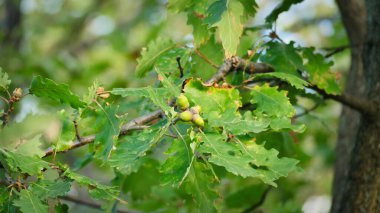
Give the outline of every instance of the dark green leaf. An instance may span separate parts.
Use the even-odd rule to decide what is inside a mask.
[[[208,14],[206,19],[205,20],[205,24],[206,22],[209,26],[213,26],[216,23],[220,21],[222,17],[222,15],[227,9],[227,0],[219,0],[217,1],[216,1],[208,8],[207,13]]]
[[[32,81],[30,89],[29,88],[30,93],[38,97],[42,97],[50,99],[57,102],[66,103],[70,105],[72,107],[76,109],[87,106],[85,102],[81,101],[79,97],[71,92],[69,88],[66,84],[58,84],[52,80],[47,78],[44,78],[40,76],[35,76]]]
[[[21,190],[21,192],[19,194],[19,199],[14,201],[14,205],[19,207],[22,212],[25,213],[47,213],[48,211],[48,206],[43,203],[38,197],[28,190]]]
[[[184,141],[178,140],[174,140],[171,145],[166,154],[169,156],[161,167],[159,172],[163,173],[162,180],[162,185],[170,185],[174,187],[179,187],[185,179],[190,169],[191,163],[193,156],[189,149],[190,149]]]
[[[118,187],[114,187],[108,186],[98,183],[98,182],[87,177],[71,171],[72,170],[66,169],[65,170],[64,175],[69,178],[73,180],[77,183],[82,186],[85,186],[88,190],[88,191],[92,198],[100,200],[110,200],[108,201],[116,200],[123,201],[118,198],[119,191]]]
[[[191,194],[194,198],[197,208],[198,212],[205,212],[209,213],[216,212],[214,201],[218,198],[218,195],[214,189],[212,189],[212,183],[215,182],[212,175],[205,165],[201,164],[196,161],[194,161],[191,167],[187,178],[184,186],[187,192]]]
[[[10,85],[11,81],[10,79],[9,81],[8,74],[4,72],[3,71],[1,67],[0,66],[0,91],[7,90],[9,85]]]
[[[149,43],[147,48],[143,49],[141,53],[141,57],[137,60],[138,64],[136,68],[136,72],[137,76],[141,78],[145,76],[147,72],[151,71],[157,59],[175,47],[175,45],[172,41],[168,39],[158,38],[158,39]]]
[[[265,149],[263,145],[259,145],[251,141],[244,142],[237,141],[227,142],[225,137],[219,134],[203,134],[202,138],[204,142],[198,150],[203,153],[207,153],[211,154],[208,160],[212,163],[226,168],[226,170],[236,175],[244,177],[255,177],[261,179],[264,183],[276,186],[274,181],[280,178],[288,175],[288,173],[296,170],[298,161],[290,158],[277,158],[278,153],[279,152],[273,149],[269,150]]]
[[[0,149],[0,150],[4,155],[8,164],[12,170],[16,172],[21,169],[21,172],[26,173],[33,176],[34,175],[40,174],[42,169],[47,168],[49,167],[49,163],[45,161],[44,161],[37,156],[26,156],[21,154],[17,154],[12,152],[8,152],[2,149]]]
[[[284,12],[288,11],[293,4],[297,4],[303,1],[304,0],[282,0],[282,2],[276,6],[276,7],[265,19],[267,23],[271,23],[275,22],[280,14]]]
[[[296,48],[294,46],[294,42],[287,44],[276,42],[271,41],[265,45],[267,46],[266,53],[261,56],[260,61],[268,63],[274,66],[276,72],[283,72],[295,75],[299,77],[298,70],[303,70],[303,61],[301,57],[298,53]]]
[[[42,200],[44,200],[48,198],[55,198],[58,196],[62,196],[69,192],[71,186],[70,182],[66,180],[59,179],[54,181],[48,180],[40,180],[37,182],[32,183],[29,188],[31,192]]]
[[[142,163],[141,159],[145,156],[147,151],[160,140],[167,130],[169,123],[160,128],[158,126],[152,127],[148,129],[141,132],[137,135],[128,136],[121,139],[116,148],[113,152],[107,163],[112,167],[125,174],[129,174],[136,171]]]
[[[334,94],[336,95],[341,93],[341,88],[337,82],[335,74],[330,71],[330,69],[333,63],[326,60],[323,55],[314,52],[314,48],[302,48],[304,58],[307,60],[305,67],[306,71],[310,74],[309,79],[312,84],[317,85],[321,89],[325,90],[329,94]]]

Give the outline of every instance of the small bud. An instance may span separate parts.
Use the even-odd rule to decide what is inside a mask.
[[[20,88],[15,88],[15,90],[13,92],[13,96],[18,99],[22,97],[22,89]]]
[[[102,94],[105,90],[104,91],[104,87],[98,87],[97,90],[97,95],[98,95]]]
[[[105,92],[104,87],[98,87],[97,90],[97,94],[100,98],[105,99],[106,99],[111,95],[107,92]]]

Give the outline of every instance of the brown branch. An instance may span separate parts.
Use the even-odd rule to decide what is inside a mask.
[[[162,112],[161,110],[157,110],[153,112],[148,114],[134,119],[122,126],[119,136],[122,136],[127,134],[131,131],[138,129],[142,129],[141,125],[148,123],[154,120],[162,117]],[[58,151],[59,153],[62,152],[66,152],[73,149],[89,144],[95,141],[95,135],[88,135],[90,136],[81,137],[78,141],[78,139],[74,141],[72,145],[67,149],[66,150]],[[47,149],[46,148],[44,157],[46,157],[52,155],[56,151],[51,147]]]
[[[359,97],[348,96],[344,94],[340,95],[336,95],[328,94],[323,90],[314,85],[309,87],[309,88],[314,90],[324,97],[326,99],[331,99],[341,103],[346,106],[347,106],[364,114],[377,117],[377,113],[379,109],[380,103],[377,103],[373,101]]]
[[[59,198],[63,200],[64,200],[78,204],[90,207],[96,209],[101,209],[101,204],[96,203],[85,200],[84,200],[74,197],[66,195],[67,196],[63,196]],[[129,210],[123,210],[119,209],[115,211],[119,213],[138,213],[141,211]]]
[[[252,212],[259,207],[264,203],[267,196],[271,188],[272,187],[268,187],[263,193],[262,196],[261,196],[259,201],[243,211],[243,213],[247,213]]]
[[[212,85],[224,79],[224,77],[228,75],[231,71],[236,70],[241,70],[245,72],[250,74],[261,73],[273,72],[274,68],[270,65],[268,64],[251,62],[237,57],[233,57],[225,60],[223,64],[219,67],[218,71],[204,84],[208,85]]]

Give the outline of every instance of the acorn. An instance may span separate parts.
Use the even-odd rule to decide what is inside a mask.
[[[190,111],[194,114],[200,114],[201,112],[201,106],[197,105],[192,107],[191,106]]]
[[[185,110],[188,109],[189,105],[190,105],[188,100],[186,96],[184,94],[180,94],[177,99],[177,105],[181,110]]]
[[[185,110],[187,111],[182,112],[179,114],[179,118],[183,121],[187,122],[192,120],[193,115],[189,110]]]
[[[204,121],[202,117],[198,114],[193,114],[192,120],[194,124],[195,124],[199,127],[204,127]]]

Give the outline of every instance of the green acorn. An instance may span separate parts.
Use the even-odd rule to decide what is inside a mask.
[[[204,121],[202,117],[198,114],[193,114],[192,120],[194,124],[195,124],[199,127],[204,127]]]
[[[185,110],[187,111],[182,112],[179,114],[179,118],[183,121],[187,122],[192,120],[193,115],[192,114],[189,110]]]
[[[182,94],[180,94],[177,99],[177,105],[181,110],[185,110],[188,109],[189,105],[190,105],[188,100],[186,96]]]

